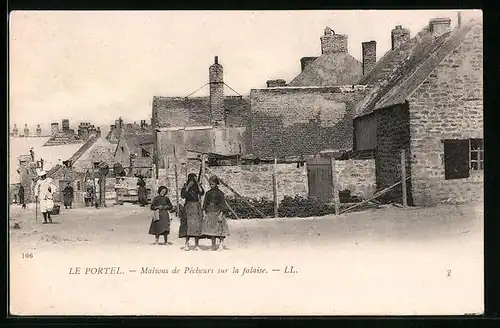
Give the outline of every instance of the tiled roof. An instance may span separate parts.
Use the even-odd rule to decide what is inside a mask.
[[[332,54],[323,54],[311,63],[296,77],[289,83],[289,86],[325,86],[348,85],[356,84],[362,75],[362,63],[347,53],[334,53]]]
[[[372,113],[375,109],[384,108],[396,104],[404,102],[408,96],[424,81],[446,56],[454,50],[462,41],[466,35],[476,23],[471,22],[465,24],[449,33],[444,34],[438,37],[433,37],[427,28],[422,30],[419,34],[397,49],[391,50],[380,60],[372,71],[365,77],[360,80],[359,84],[370,84],[374,86],[368,94],[357,106],[357,116],[362,116]]]

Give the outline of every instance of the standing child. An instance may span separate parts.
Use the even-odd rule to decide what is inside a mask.
[[[168,190],[165,186],[160,186],[158,190],[158,194],[152,201],[151,206],[151,210],[156,212],[153,217],[150,225],[149,234],[155,235],[155,244],[159,244],[160,235],[163,235],[164,239],[164,244],[168,246],[168,235],[170,231],[170,219],[169,212],[174,208],[170,200],[167,196]]]

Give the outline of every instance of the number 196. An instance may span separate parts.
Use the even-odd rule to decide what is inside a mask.
[[[22,253],[22,258],[33,258],[33,253]]]

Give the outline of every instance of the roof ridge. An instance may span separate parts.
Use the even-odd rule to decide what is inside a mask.
[[[404,97],[407,98],[412,95],[431,73],[432,74],[439,65],[449,53],[458,47],[467,34],[472,30],[473,26],[472,24],[468,25],[464,25],[459,28],[455,28],[447,38],[432,51],[432,53],[428,56],[402,81],[394,88],[393,88],[383,95],[375,105],[374,108],[380,108],[388,106],[392,104],[388,101],[401,90],[405,84],[407,84],[423,67],[434,64],[436,66],[424,77],[422,82],[418,83],[409,94]],[[448,45],[451,47],[446,53],[440,55],[440,50],[446,49]],[[437,62],[433,63],[433,60],[437,60]],[[453,39],[457,36],[458,40]]]

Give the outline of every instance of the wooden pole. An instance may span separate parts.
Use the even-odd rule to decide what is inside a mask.
[[[246,204],[250,206],[250,208],[254,209],[258,214],[262,216],[262,218],[266,218],[266,214],[265,216],[261,211],[256,208],[250,203],[242,196],[232,188],[219,177],[219,182],[228,189],[232,192],[238,197],[242,199]],[[210,173],[211,173],[209,169],[207,168],[206,170]],[[208,176],[207,179],[208,181]]]
[[[205,156],[203,153],[201,156],[201,176],[199,180],[200,180],[200,185],[202,188],[204,184],[203,181],[204,181],[203,177],[205,177],[205,164],[206,166],[205,160]]]
[[[335,209],[335,214],[339,216],[339,211],[340,205],[338,185],[336,170],[335,158],[333,154],[330,158],[332,179],[333,198]]]
[[[180,213],[180,201],[178,183],[178,178],[177,165],[177,161],[176,150],[175,145],[173,149],[174,161],[175,179],[176,198],[177,204],[177,208],[178,212],[176,213]]]
[[[403,207],[407,207],[407,193],[406,174],[406,164],[405,149],[401,149],[401,171],[402,191],[402,199]]]
[[[274,215],[276,219],[278,216],[278,204],[277,185],[277,160],[278,159],[274,158],[274,162],[272,174],[273,192],[274,211]]]

